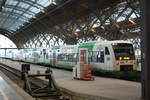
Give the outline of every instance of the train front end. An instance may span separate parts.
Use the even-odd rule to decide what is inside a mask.
[[[137,69],[137,60],[135,59],[135,55],[134,51],[133,46],[129,41],[129,43],[127,42],[121,43],[117,42],[119,43],[112,43],[112,47],[114,52],[115,61],[114,59],[114,69],[117,71],[132,71]]]

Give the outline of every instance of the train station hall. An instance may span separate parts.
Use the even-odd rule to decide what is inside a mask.
[[[0,100],[150,100],[150,56],[148,53],[150,49],[149,41],[150,37],[150,28],[147,27],[150,26],[150,2],[147,0],[0,0]]]

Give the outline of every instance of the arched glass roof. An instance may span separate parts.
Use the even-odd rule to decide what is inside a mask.
[[[37,13],[42,12],[43,12],[46,7],[50,5],[53,1],[54,0],[6,0],[4,5],[2,5],[2,11],[0,13],[0,27],[1,29],[5,29],[9,31],[14,31],[18,29],[19,29],[20,26],[23,26],[24,23],[29,21],[32,17],[33,19]]]

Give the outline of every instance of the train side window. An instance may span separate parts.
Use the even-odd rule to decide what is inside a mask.
[[[105,47],[105,53],[106,55],[110,55],[110,53],[108,47]]]
[[[71,55],[68,55],[68,61],[73,62],[73,54],[69,54]]]
[[[101,58],[100,52],[98,50],[97,55],[97,62],[100,62]]]
[[[46,55],[46,49],[43,49],[43,54]]]
[[[100,51],[100,62],[103,63],[104,63],[104,51]]]
[[[49,57],[47,52],[46,55],[46,59],[50,58]]]
[[[92,51],[89,51],[88,56],[88,61],[91,62],[92,62]]]
[[[78,52],[76,58],[77,62],[79,62],[79,54]]]
[[[76,54],[74,52],[72,56],[73,56],[73,62],[76,62]]]
[[[92,62],[97,62],[97,51],[93,51],[92,54]]]

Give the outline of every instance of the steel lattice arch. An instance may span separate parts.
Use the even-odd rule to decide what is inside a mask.
[[[109,40],[130,40],[135,44],[135,48],[138,49],[140,48],[140,40],[141,36],[140,23],[140,11],[139,0],[98,0],[100,1],[94,0],[55,0],[49,0],[49,5],[45,6],[45,7],[35,0],[28,0],[28,2],[25,0],[21,1],[17,0],[5,0],[1,4],[6,5],[2,7],[2,15],[0,15],[1,25],[1,30],[3,34],[9,38],[16,44],[18,48],[27,47],[25,48],[38,47],[50,47],[51,45],[70,44],[75,44],[91,40],[96,40],[100,39]],[[39,12],[34,12],[36,11],[29,9],[34,7],[34,9],[39,9]],[[18,6],[22,4],[30,5],[27,7]],[[12,3],[9,1],[15,1],[16,3],[9,5]],[[14,21],[13,16],[16,16]],[[9,19],[8,22],[4,20]],[[20,10],[21,14],[18,14]],[[9,26],[13,25],[13,27]]]

